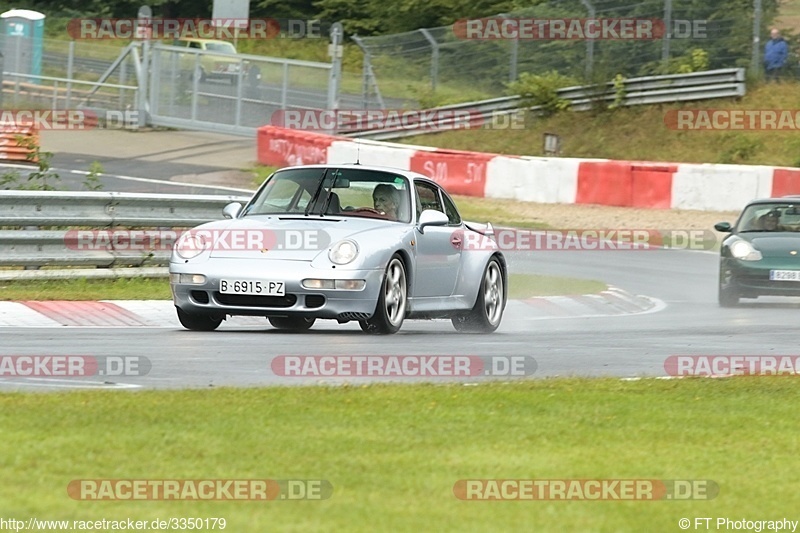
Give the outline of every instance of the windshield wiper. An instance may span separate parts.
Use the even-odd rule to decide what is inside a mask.
[[[308,216],[310,210],[313,205],[315,200],[319,194],[320,191],[324,183],[324,181],[328,171],[328,168],[326,168],[323,173],[320,180],[318,185],[314,193],[310,199],[304,212],[304,216]]]

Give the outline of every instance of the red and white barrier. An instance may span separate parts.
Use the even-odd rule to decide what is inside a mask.
[[[354,141],[349,139],[265,125],[257,133],[259,163],[276,166],[289,166],[314,163],[341,164],[359,162],[365,165],[377,165],[415,171],[437,181],[453,194],[546,203],[587,204],[661,209],[738,210],[752,199],[800,193],[800,169],[768,166],[642,162],[595,159],[521,157],[371,141]]]

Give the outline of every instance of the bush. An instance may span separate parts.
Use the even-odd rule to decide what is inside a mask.
[[[569,101],[559,97],[557,91],[562,88],[570,86],[577,85],[576,81],[555,71],[551,71],[541,75],[536,75],[528,73],[521,74],[518,80],[507,84],[509,94],[522,96],[524,106],[539,106],[544,115],[551,115],[569,109],[570,105]]]

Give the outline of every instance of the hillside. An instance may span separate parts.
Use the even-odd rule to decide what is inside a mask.
[[[778,84],[760,85],[749,89],[742,99],[723,99],[670,105],[642,106],[599,112],[564,112],[548,118],[528,117],[523,130],[475,130],[429,134],[403,139],[405,143],[456,149],[506,154],[539,156],[543,155],[543,136],[545,132],[559,134],[562,140],[562,157],[585,157],[680,162],[758,164],[788,166],[800,166],[800,129],[779,131],[675,131],[667,128],[664,122],[665,113],[672,109],[723,109],[800,110],[800,82],[793,81]]]

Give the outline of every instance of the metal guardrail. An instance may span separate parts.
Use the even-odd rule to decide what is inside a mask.
[[[149,251],[116,249],[114,242],[86,249],[76,246],[75,229],[188,228],[210,221],[222,219],[222,208],[230,202],[246,202],[249,197],[163,194],[140,194],[108,192],[19,191],[0,191],[0,227],[23,227],[24,229],[0,229],[0,267],[77,267],[161,266],[168,264],[170,250],[160,248]],[[53,229],[37,229],[45,226]]]
[[[643,105],[736,97],[744,96],[746,89],[744,68],[732,68],[693,73],[625,79],[621,92],[624,96],[620,106]],[[521,96],[510,96],[439,107],[426,111],[434,112],[443,117],[420,127],[406,125],[392,128],[354,130],[354,123],[345,124],[340,131],[343,136],[376,140],[388,140],[417,135],[426,131],[437,131],[464,128],[464,116],[447,116],[446,112],[463,111],[469,114],[470,127],[479,127],[498,116],[513,114],[525,108]],[[563,88],[557,91],[559,98],[569,101],[572,111],[586,111],[597,105],[608,105],[618,99],[617,89],[612,82],[597,86],[583,86]],[[526,109],[537,110],[540,106],[533,106]]]

